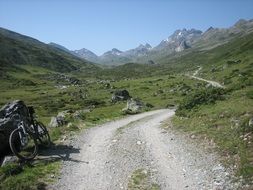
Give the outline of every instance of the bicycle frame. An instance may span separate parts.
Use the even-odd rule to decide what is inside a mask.
[[[27,145],[28,141],[27,137],[28,135],[28,134],[24,126],[24,124],[22,120],[18,126],[19,132],[18,131],[19,135],[21,144],[23,146]]]
[[[39,134],[37,124],[36,126],[34,120],[35,122],[34,116],[34,111],[33,107],[29,106],[31,107],[27,107],[27,108],[29,115],[29,119],[31,123],[32,128],[33,126],[34,134],[37,136]]]

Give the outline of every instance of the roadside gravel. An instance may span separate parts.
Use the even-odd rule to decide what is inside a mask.
[[[179,133],[161,128],[162,123],[174,115],[174,110],[158,110],[127,117],[119,120],[110,122],[86,131],[71,143],[74,148],[81,150],[75,153],[69,154],[68,158],[63,162],[63,166],[59,180],[51,188],[55,189],[86,190],[114,190],[127,189],[130,178],[134,171],[141,169],[147,171],[150,175],[149,179],[151,184],[157,184],[163,190],[178,189],[239,189],[240,183],[232,183],[233,176],[230,171],[226,170],[219,161],[219,156],[213,152],[207,151],[197,144]]]

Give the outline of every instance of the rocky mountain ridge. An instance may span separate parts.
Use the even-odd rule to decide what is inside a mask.
[[[249,20],[240,19],[232,26],[228,28],[218,28],[210,27],[204,32],[200,30],[194,29],[185,29],[177,30],[171,35],[167,38],[161,41],[157,46],[153,47],[147,43],[145,45],[141,44],[136,48],[125,51],[121,51],[115,48],[111,50],[104,53],[103,55],[99,56],[92,52],[84,48],[80,50],[76,50],[72,51],[71,50],[72,54],[90,61],[103,64],[114,65],[118,65],[127,63],[132,62],[142,63],[146,63],[152,60],[156,61],[158,57],[165,56],[181,52],[187,49],[195,48],[206,49],[211,49],[227,42],[232,39],[241,35],[245,35],[253,31],[253,19]]]

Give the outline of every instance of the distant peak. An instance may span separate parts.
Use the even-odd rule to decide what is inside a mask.
[[[121,55],[122,51],[119,50],[115,48],[114,48],[110,51],[108,51],[103,54],[104,55]]]
[[[149,44],[147,42],[145,45],[141,44],[136,48],[140,48],[138,49],[142,48],[151,49],[153,47]]]
[[[121,51],[115,48],[114,48],[110,51],[115,52],[120,52],[121,54]]]
[[[182,28],[184,29],[179,29],[174,32],[172,36],[181,36],[183,35],[194,34],[192,33],[196,34],[200,34],[203,32],[201,31],[193,28],[191,29]]]
[[[145,47],[149,49],[153,47],[149,44],[147,43],[146,42]]]
[[[212,27],[212,26],[208,28],[205,32],[206,33],[212,31],[214,31],[216,29]]]
[[[240,26],[246,24],[248,21],[244,19],[239,19],[235,24],[235,26]]]

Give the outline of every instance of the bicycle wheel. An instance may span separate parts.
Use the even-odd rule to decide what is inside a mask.
[[[10,147],[14,155],[18,157],[19,159],[24,160],[32,160],[37,155],[38,151],[38,147],[36,139],[34,138],[32,134],[24,134],[23,130],[18,128],[11,133],[9,140]]]
[[[48,131],[46,127],[40,122],[36,122],[35,125],[37,126],[38,132],[38,138],[41,144],[45,146],[50,146],[51,144],[50,136]]]

